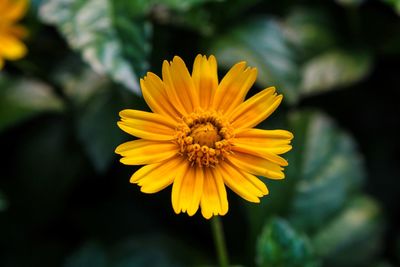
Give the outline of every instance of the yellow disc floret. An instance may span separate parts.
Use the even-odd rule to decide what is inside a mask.
[[[180,148],[180,153],[187,158],[192,165],[196,164],[200,167],[214,167],[218,162],[231,153],[231,149],[233,134],[233,130],[229,123],[225,120],[221,114],[214,111],[209,111],[205,112],[201,111],[196,111],[183,118],[176,131],[176,141]]]

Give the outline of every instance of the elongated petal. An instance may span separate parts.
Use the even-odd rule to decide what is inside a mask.
[[[282,95],[276,95],[274,86],[269,88],[265,89],[244,102],[234,109],[228,117],[229,121],[231,121],[234,128],[251,128],[255,126],[265,119],[278,107],[282,100]]]
[[[0,6],[0,11],[2,15],[2,19],[12,21],[16,21],[22,18],[26,13],[28,6],[28,1],[26,0],[2,0]]]
[[[288,164],[286,160],[278,155],[267,148],[264,148],[259,145],[261,144],[250,144],[243,142],[241,143],[236,141],[234,147],[233,145],[232,149],[235,153],[237,152],[241,152],[249,154],[263,158],[268,160],[281,166],[287,166]],[[286,150],[285,152],[291,149],[291,146],[287,146]]]
[[[245,62],[240,62],[233,66],[231,69],[222,80],[217,89],[213,103],[213,108],[220,111],[227,115],[236,107],[243,102],[247,93],[254,83],[256,79],[257,75],[257,69],[253,68],[245,68]]]
[[[165,161],[154,164],[147,165],[141,168],[133,174],[130,180],[131,183],[136,183],[141,187],[141,191],[145,193],[156,193],[170,185],[174,180],[176,175],[174,170],[181,164],[185,161],[181,156],[177,156]]]
[[[19,39],[25,38],[28,34],[28,32],[26,28],[22,26],[18,25],[9,25],[6,31],[7,33],[8,34],[15,37]]]
[[[247,130],[242,128],[235,131],[235,142],[242,143],[259,146],[267,149],[270,151],[279,154],[286,152],[280,152],[288,149],[290,143],[293,138],[293,134],[291,132],[283,130],[265,130],[248,128]]]
[[[214,56],[211,55],[207,60],[207,56],[198,55],[195,59],[193,66],[192,77],[199,99],[199,104],[201,108],[206,109],[210,106],[212,100],[216,90],[218,86],[217,62]]]
[[[10,35],[0,35],[0,55],[4,58],[10,60],[14,60],[19,59],[26,55],[27,51],[27,49],[25,45],[20,41],[16,38]]]
[[[179,57],[175,56],[171,63],[164,61],[162,68],[162,77],[167,89],[167,94],[170,100],[175,106],[178,111],[183,115],[187,115],[194,111],[199,105],[195,87],[193,81],[183,60]]]
[[[204,172],[203,168],[195,167],[189,167],[184,175],[181,180],[177,179],[174,183],[172,197],[175,212],[178,213],[181,211],[183,212],[187,212],[189,216],[193,216],[197,211],[199,207],[200,203],[200,199],[203,192]]]
[[[0,71],[4,66],[4,61],[0,53]]]
[[[119,154],[123,157],[120,161],[127,165],[139,165],[156,163],[170,158],[178,153],[179,149],[175,143],[169,142],[162,142],[154,141],[139,139],[140,140],[130,141],[122,144],[117,147],[115,152]]]
[[[268,191],[264,183],[260,181],[257,177],[248,173],[242,171],[229,162],[224,162],[219,164],[223,179],[226,185],[237,194],[246,200],[251,202],[258,203],[260,202],[259,197],[266,195]]]
[[[234,165],[238,167],[242,170],[258,176],[263,176],[272,179],[282,179],[285,177],[283,172],[283,168],[278,164],[272,162],[264,158],[245,153],[239,152],[235,152],[234,154],[229,156],[229,161]]]
[[[166,92],[166,87],[162,80],[156,75],[154,73],[148,72],[144,78],[140,80],[143,96],[146,102],[149,106],[153,112],[161,114],[167,116],[172,119],[175,120],[179,119],[181,116],[180,114],[171,102],[170,102]]]
[[[167,117],[162,115],[158,114],[135,110],[131,110],[127,109],[120,112],[121,120],[118,124],[119,127],[126,132],[140,138],[151,140],[159,140],[161,141],[166,140],[170,140],[174,139],[175,129],[175,122]]]
[[[192,169],[188,163],[184,164],[181,164],[175,172],[176,172],[176,176],[172,187],[172,194],[171,199],[173,208],[176,214],[178,214],[182,211],[184,211],[187,209],[189,201],[186,197],[187,196],[184,191],[184,189],[188,187],[190,185],[186,183],[193,183],[195,178],[194,174],[189,171]]]
[[[227,195],[224,182],[220,172],[218,168],[214,169],[206,168],[205,171],[203,192],[201,198],[201,211],[204,218],[209,219],[214,215],[225,215],[228,211],[228,204]]]

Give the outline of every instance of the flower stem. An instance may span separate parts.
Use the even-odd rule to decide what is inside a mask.
[[[227,267],[229,266],[227,253],[225,241],[222,224],[221,220],[219,216],[215,216],[211,219],[211,223],[214,241],[218,258],[219,264],[220,267]]]

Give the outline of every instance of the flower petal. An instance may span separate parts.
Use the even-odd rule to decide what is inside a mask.
[[[1,53],[0,55],[0,71],[4,66],[4,60],[1,56]]]
[[[223,179],[219,170],[217,169],[205,168],[204,185],[200,203],[201,207],[201,211],[204,218],[209,219],[214,215],[225,215],[228,211],[228,205],[227,194]]]
[[[147,112],[127,109],[120,112],[121,121],[118,122],[118,126],[124,131],[134,136],[145,139],[152,140],[161,141],[166,140],[170,140],[174,139],[175,131],[175,122],[168,117],[158,114]]]
[[[141,186],[141,191],[145,193],[156,193],[170,185],[174,180],[176,175],[174,170],[181,164],[185,161],[181,156],[177,156],[163,162],[148,165],[144,166],[137,171],[133,174],[130,180],[131,183],[135,183]]]
[[[243,143],[262,147],[273,153],[280,154],[287,152],[289,147],[291,148],[290,143],[293,138],[293,134],[291,132],[284,130],[266,130],[249,128],[245,129],[242,128],[235,131],[235,143]]]
[[[148,72],[144,78],[140,80],[143,96],[146,102],[154,113],[158,113],[167,116],[174,120],[178,120],[181,116],[174,106],[169,100],[166,91],[166,87],[162,80],[156,75],[154,73]]]
[[[244,69],[246,64],[245,62],[240,62],[233,66],[229,72],[224,77],[219,85],[217,90],[213,101],[213,105],[214,109],[218,110],[224,113],[224,114],[228,114],[235,108],[244,101],[246,95],[254,83],[256,79],[257,75],[257,68],[249,68]]]
[[[7,0],[3,0],[1,4],[0,5],[0,11],[2,15],[2,19],[12,21],[16,21],[22,18],[26,13],[28,6],[28,0],[11,0],[13,1]]]
[[[183,212],[187,212],[189,216],[193,216],[197,211],[199,207],[200,201],[203,191],[204,172],[203,168],[199,167],[191,166],[187,163],[185,164],[190,167],[188,167],[186,173],[181,180],[176,179],[173,186],[172,198],[174,209],[176,213]]]
[[[10,35],[0,35],[0,55],[4,58],[10,60],[16,60],[21,58],[26,55],[27,51],[25,44],[24,44],[16,38]]]
[[[231,121],[234,128],[251,128],[255,126],[265,119],[278,107],[282,100],[282,95],[276,95],[274,87],[270,87],[258,93],[244,102],[234,109],[228,117],[229,121]]]
[[[187,195],[182,193],[187,186],[186,184],[184,188],[184,183],[194,183],[195,178],[194,173],[190,172],[191,167],[187,161],[186,164],[181,164],[176,170],[176,176],[174,182],[173,182],[171,198],[173,208],[175,213],[178,214],[183,210],[183,207],[187,208],[188,204],[188,200],[182,197]]]
[[[120,162],[127,165],[140,165],[156,163],[170,158],[178,153],[179,149],[175,143],[169,142],[160,142],[140,139],[138,140],[130,141],[122,144],[117,147],[115,151],[117,153],[124,157],[120,159]]]
[[[214,56],[212,55],[208,58],[199,54],[195,59],[193,66],[192,77],[199,99],[199,104],[201,108],[206,109],[210,106],[211,103],[216,90],[218,86],[217,62]]]
[[[259,176],[263,176],[272,179],[282,179],[285,177],[283,172],[283,168],[279,165],[261,157],[240,152],[235,152],[234,154],[229,156],[229,161],[234,165],[238,167],[242,170],[253,174]]]
[[[170,102],[174,104],[176,108],[182,115],[186,115],[192,112],[199,106],[198,99],[193,81],[183,60],[179,57],[175,56],[172,62],[164,61],[162,68],[162,77],[167,89],[167,94],[170,100]]]
[[[227,162],[221,162],[219,165],[225,184],[232,190],[237,194],[246,200],[251,202],[258,203],[260,202],[259,198],[267,194],[268,194],[268,190],[264,183],[262,182],[255,176],[240,170],[231,163],[226,161]]]
[[[241,152],[249,154],[256,156],[261,157],[268,160],[281,166],[287,166],[288,162],[283,158],[279,156],[278,155],[267,148],[262,147],[260,144],[251,144],[244,142],[240,142],[236,141],[232,147],[233,152],[235,153],[237,152]],[[285,152],[291,149],[291,145],[288,145]]]

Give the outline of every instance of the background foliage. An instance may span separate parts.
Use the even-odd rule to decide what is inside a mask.
[[[257,83],[250,94],[274,84],[285,97],[282,107],[260,127],[267,129],[282,127],[295,133],[294,148],[288,155],[287,179],[283,182],[266,181],[271,193],[258,205],[246,203],[229,193],[230,212],[223,218],[231,263],[242,266],[345,266],[389,267],[400,266],[399,197],[399,137],[400,33],[400,0],[369,1],[357,0],[318,1],[204,0],[130,0],[32,0],[29,14],[23,22],[31,33],[26,41],[30,51],[26,59],[8,64],[0,74],[0,143],[3,153],[0,195],[0,266],[194,266],[215,265],[216,261],[208,222],[200,217],[176,216],[170,206],[170,189],[155,195],[145,195],[127,181],[134,168],[121,165],[113,151],[117,145],[130,138],[116,127],[119,110],[126,108],[148,109],[141,97],[138,81],[149,69],[160,75],[161,61],[179,55],[190,63],[198,53],[216,55],[219,62],[220,77],[237,61],[244,60],[259,70]]]

